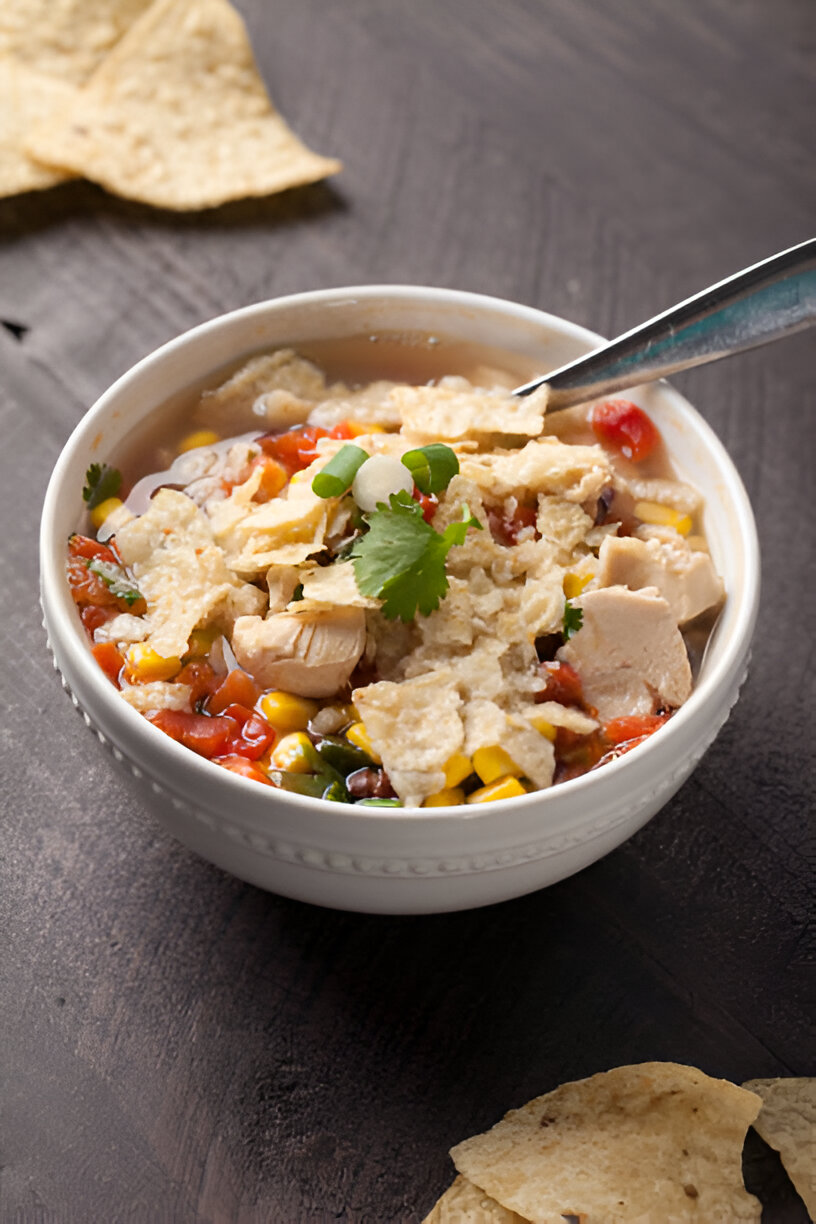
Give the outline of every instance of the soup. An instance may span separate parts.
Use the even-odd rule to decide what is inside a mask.
[[[641,409],[622,399],[546,416],[546,391],[516,400],[509,389],[535,374],[526,362],[442,338],[386,333],[264,354],[225,374],[222,382],[166,404],[116,460],[122,472],[100,465],[86,485],[90,521],[69,542],[68,578],[96,659],[125,699],[161,730],[217,764],[261,783],[333,801],[392,806],[445,806],[520,797],[600,767],[656,733],[691,693],[693,673],[723,594],[700,529],[701,497],[675,476],[658,430]]]

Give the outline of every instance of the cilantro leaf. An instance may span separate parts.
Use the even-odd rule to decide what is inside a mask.
[[[463,543],[469,526],[482,527],[464,505],[462,522],[450,524],[444,533],[439,533],[423,519],[421,506],[406,494],[392,494],[387,505],[381,503],[374,512],[365,516],[369,531],[356,541],[351,553],[357,585],[362,594],[383,600],[383,613],[387,619],[399,618],[405,622],[412,621],[418,612],[427,616],[438,607],[449,587],[445,564],[450,547]]]
[[[572,604],[570,600],[566,600],[564,610],[562,630],[565,641],[569,639],[580,630],[583,620],[583,612],[581,608]]]
[[[96,558],[88,561],[88,569],[98,575],[113,595],[124,600],[130,606],[142,599],[140,591],[130,580],[122,568],[110,562]]]
[[[107,499],[118,495],[122,482],[122,477],[119,470],[104,464],[92,463],[87,470],[82,495],[89,511],[93,509]]]

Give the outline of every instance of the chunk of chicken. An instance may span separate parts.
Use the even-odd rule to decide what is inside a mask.
[[[600,547],[597,580],[600,587],[622,585],[634,590],[650,587],[656,588],[671,607],[677,622],[680,626],[721,601],[723,594],[723,586],[707,553],[692,551],[681,536],[675,542],[656,539],[642,540],[632,537],[607,537]]]
[[[264,620],[257,616],[240,617],[235,623],[231,644],[237,660],[263,687],[276,688],[305,697],[326,697],[334,695],[345,686],[365,647],[365,614],[362,608],[333,608],[299,613],[282,612]]]
[[[655,587],[632,591],[620,585],[588,592],[574,601],[583,611],[582,627],[558,652],[558,659],[571,664],[580,675],[587,702],[596,708],[602,721],[630,714],[651,714],[660,706],[679,707],[690,695],[692,679],[686,649],[670,606]]]

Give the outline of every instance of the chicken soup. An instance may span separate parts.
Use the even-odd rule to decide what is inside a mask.
[[[399,336],[260,355],[162,421],[164,436],[120,459],[125,475],[105,464],[90,468],[84,491],[88,520],[68,544],[67,577],[95,658],[124,699],[163,732],[218,765],[263,784],[332,801],[383,806],[447,806],[515,797],[575,778],[625,753],[659,730],[692,692],[694,665],[724,594],[700,527],[701,497],[674,475],[656,426],[638,406],[618,398],[547,416],[546,388],[520,399],[509,391],[527,372],[424,337]]]

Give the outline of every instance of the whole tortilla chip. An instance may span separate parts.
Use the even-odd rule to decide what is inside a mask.
[[[8,196],[27,191],[47,188],[72,176],[61,171],[45,166],[29,157],[24,148],[25,136],[34,125],[51,119],[65,109],[75,93],[74,88],[65,82],[38,72],[0,54],[0,196]]]
[[[341,169],[340,163],[314,154],[295,137],[271,103],[257,69],[242,19],[226,0],[159,0],[133,25],[68,108],[59,124],[38,127],[26,145],[30,155],[51,165],[83,175],[122,196],[169,209],[202,209],[247,196],[259,196],[315,181]]]
[[[762,1099],[762,1107],[753,1127],[769,1145],[779,1152],[783,1164],[806,1207],[811,1219],[816,1219],[816,1078],[796,1078],[758,1079],[746,1082],[743,1087],[758,1094]]]
[[[564,1224],[563,1216],[586,1217],[586,1224],[616,1224],[659,1221],[733,1224],[737,1221],[760,1221],[761,1204],[743,1188],[740,1157],[747,1128],[759,1112],[760,1098],[726,1081],[710,1078],[697,1069],[669,1063],[648,1063],[617,1068],[581,1081],[566,1084],[512,1112],[489,1131],[459,1144],[450,1152],[458,1171],[502,1205],[536,1224]]]
[[[3,0],[0,4],[0,60],[7,55],[23,66],[74,85],[83,84],[125,32],[150,4],[152,0]]]
[[[449,1188],[440,1198],[421,1224],[529,1224],[515,1212],[506,1209],[462,1176],[458,1176]]]

